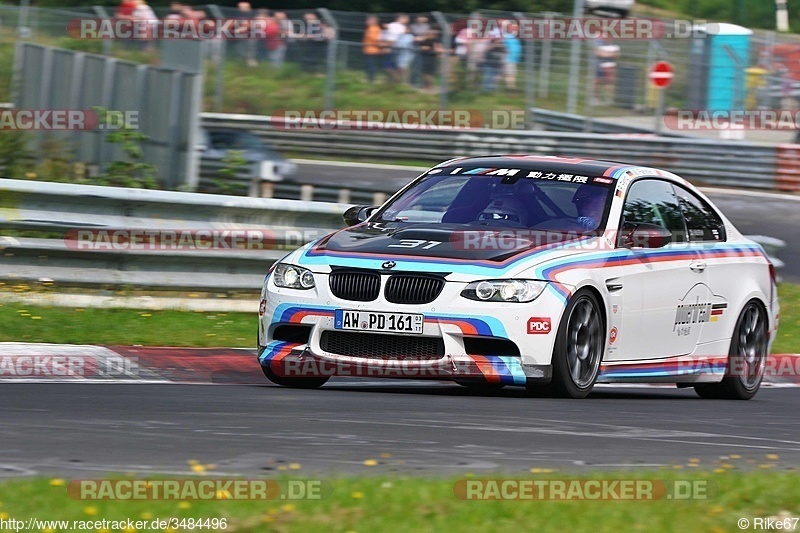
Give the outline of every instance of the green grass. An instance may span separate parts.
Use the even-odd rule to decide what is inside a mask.
[[[80,309],[30,306],[12,303],[2,303],[0,307],[0,341],[40,342],[78,344],[208,347],[220,346],[253,348],[256,343],[256,313],[229,313],[131,310],[125,309]]]
[[[251,348],[255,345],[256,313],[229,313],[131,310],[125,309],[81,309],[31,306],[9,302],[0,304],[0,341],[47,342],[58,343],[121,345],[139,345],[203,347],[221,346]],[[779,287],[781,302],[781,317],[778,335],[772,353],[800,353],[800,285],[783,283]]]
[[[456,498],[453,488],[458,478],[423,478],[367,476],[322,479],[322,497],[316,500],[238,501],[87,501],[71,499],[66,493],[67,480],[11,480],[0,484],[0,517],[5,519],[118,520],[151,520],[155,518],[226,518],[228,531],[457,531],[464,531],[466,526],[484,531],[697,531],[702,532],[735,531],[740,517],[800,516],[800,474],[792,472],[737,471],[719,468],[725,472],[660,470],[649,472],[607,472],[576,476],[555,473],[517,476],[489,475],[486,479],[632,479],[661,480],[671,487],[674,480],[704,483],[710,489],[707,499],[642,501],[467,501]],[[313,479],[306,473],[293,479]]]
[[[780,299],[780,317],[778,333],[776,340],[773,346],[773,353],[800,353],[800,284],[781,283],[778,291]]]

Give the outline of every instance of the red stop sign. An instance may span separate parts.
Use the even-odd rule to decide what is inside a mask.
[[[669,86],[674,76],[674,71],[671,63],[664,61],[658,61],[649,69],[648,78],[655,87],[661,88],[665,88]]]

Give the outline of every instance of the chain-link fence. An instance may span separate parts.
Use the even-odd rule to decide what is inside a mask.
[[[267,114],[288,110],[361,109],[472,109],[484,111],[539,108],[595,117],[648,116],[658,104],[658,92],[648,81],[648,69],[657,60],[669,60],[674,67],[674,79],[664,93],[668,109],[786,109],[796,107],[800,91],[800,39],[794,35],[742,31],[730,25],[717,25],[709,36],[690,22],[660,21],[662,33],[628,38],[575,39],[570,37],[519,39],[510,32],[485,32],[476,39],[465,31],[467,20],[514,21],[520,29],[530,20],[570,21],[556,13],[519,13],[488,11],[470,14],[410,13],[398,21],[398,14],[331,11],[325,9],[241,12],[236,8],[208,5],[191,8],[211,19],[276,17],[281,31],[278,36],[265,39],[208,41],[204,108],[209,111]],[[107,39],[79,40],[66,31],[74,19],[115,16],[113,10],[94,8],[62,10],[0,6],[0,69],[9,69],[12,43],[20,39],[156,64],[160,61],[160,41]],[[377,40],[365,42],[369,17],[375,17]],[[177,15],[165,8],[154,10],[159,19]],[[5,72],[2,78],[11,80],[11,72]]]

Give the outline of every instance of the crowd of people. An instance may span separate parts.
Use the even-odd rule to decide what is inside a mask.
[[[324,64],[328,41],[336,38],[336,34],[329,24],[319,19],[316,14],[311,12],[304,14],[302,21],[292,21],[285,12],[253,8],[250,2],[244,1],[238,3],[235,14],[230,18],[236,21],[235,33],[244,38],[231,40],[230,46],[234,55],[246,61],[248,65],[255,66],[264,59],[274,66],[280,67],[288,60],[296,61],[302,65],[305,70],[316,71]],[[115,18],[119,20],[130,20],[155,25],[162,21],[145,0],[122,0],[115,12]],[[197,24],[210,18],[207,12],[179,2],[171,2],[168,13],[164,16],[163,21],[191,23]],[[251,28],[257,25],[259,32],[251,32]],[[251,39],[252,34],[259,36]]]
[[[444,73],[456,87],[492,92],[501,86],[510,91],[516,91],[518,66],[522,56],[522,45],[513,22],[503,25],[504,31],[496,30],[485,35],[477,35],[467,27],[451,27],[450,42],[445,43],[441,28],[424,15],[415,16],[413,20],[405,13],[383,22],[375,15],[367,16],[361,46],[366,80],[370,83],[384,80],[394,83],[408,84],[423,90],[435,91],[434,80]],[[337,38],[336,30],[312,12],[305,13],[301,20],[291,20],[286,12],[254,9],[250,2],[241,1],[230,18],[236,20],[236,32],[247,34],[254,21],[263,29],[263,37],[235,39],[228,45],[231,55],[253,66],[265,61],[278,68],[288,61],[299,64],[305,72],[319,72],[326,63],[329,42]],[[115,13],[116,19],[126,19],[157,24],[161,20],[145,0],[122,0]],[[210,17],[208,12],[180,2],[173,2],[163,20],[198,23]]]
[[[428,17],[418,16],[412,24],[407,15],[401,14],[393,21],[381,25],[377,16],[367,16],[364,37],[362,41],[367,79],[370,83],[375,83],[379,70],[385,71],[391,81],[419,85],[429,89],[433,87],[433,79],[437,72],[437,58],[442,55],[443,49],[439,30],[429,23]]]
[[[501,80],[507,90],[516,90],[518,65],[522,55],[522,46],[513,23],[506,25],[506,32],[502,33],[498,30],[479,36],[465,26],[456,32],[449,47],[445,47],[440,29],[429,23],[428,17],[418,15],[412,24],[406,14],[400,14],[393,21],[380,24],[377,16],[369,16],[366,20],[366,27],[362,41],[365,60],[367,80],[372,83],[376,80],[378,71],[382,68],[392,82],[408,83],[427,89],[431,89],[434,76],[442,71],[452,79],[466,86],[476,86],[486,92],[494,91]]]

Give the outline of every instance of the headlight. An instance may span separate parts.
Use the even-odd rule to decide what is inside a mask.
[[[462,291],[461,296],[472,300],[483,301],[508,302],[530,302],[539,296],[546,286],[546,282],[534,280],[487,280],[472,282]]]
[[[304,268],[287,264],[280,263],[274,268],[273,277],[276,286],[284,288],[289,288],[305,290],[315,287],[314,277],[312,272]]]

